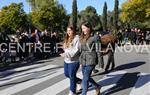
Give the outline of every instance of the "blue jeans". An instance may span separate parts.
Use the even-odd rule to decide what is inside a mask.
[[[83,88],[82,93],[82,95],[86,95],[88,90],[89,82],[96,87],[100,86],[91,78],[91,76],[92,70],[96,67],[94,66],[83,66],[82,69],[83,78],[82,83],[82,88],[83,86],[82,90]]]
[[[70,80],[70,90],[74,93],[76,93],[76,85],[77,83],[83,81],[81,79],[77,78],[76,74],[79,68],[79,62],[69,63],[64,62],[64,72],[65,76],[69,78]]]
[[[128,38],[126,36],[124,39],[124,43],[125,45],[128,41]]]

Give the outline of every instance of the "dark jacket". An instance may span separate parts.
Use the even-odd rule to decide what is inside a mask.
[[[87,65],[85,66],[90,65],[95,65],[100,64],[99,61],[100,63],[100,59],[101,53],[99,52],[100,50],[100,39],[98,35],[91,35],[86,42],[80,42],[80,50],[81,54],[79,60],[80,60],[80,64],[82,64],[83,66]]]

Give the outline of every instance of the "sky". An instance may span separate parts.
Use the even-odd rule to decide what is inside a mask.
[[[101,15],[103,10],[104,2],[106,1],[107,3],[108,10],[112,11],[114,8],[114,0],[81,0],[77,0],[78,11],[80,12],[80,11],[85,9],[87,6],[91,6],[96,7],[94,8],[98,11],[96,12]],[[29,4],[25,1],[27,0],[0,0],[0,9],[4,6],[6,6],[12,3],[13,2],[17,3],[22,2],[23,2],[24,7],[23,7],[26,13],[30,13],[29,12],[31,8],[31,6],[29,6]],[[65,8],[68,14],[70,14],[72,11],[72,1],[74,0],[58,0],[59,3],[64,5]],[[126,1],[127,0],[119,0],[119,7],[121,7],[122,3]]]

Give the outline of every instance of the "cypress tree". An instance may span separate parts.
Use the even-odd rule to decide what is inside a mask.
[[[72,24],[76,32],[77,26],[77,0],[73,0],[72,9]]]
[[[102,23],[103,27],[103,31],[106,31],[107,29],[107,3],[105,1],[104,5],[103,10],[102,22],[103,24]]]
[[[113,25],[116,32],[118,29],[118,21],[119,11],[118,10],[119,2],[120,1],[116,0],[115,1],[114,14],[114,15]]]

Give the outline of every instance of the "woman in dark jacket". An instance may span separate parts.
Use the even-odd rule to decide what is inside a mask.
[[[98,48],[99,44],[97,44],[101,41],[99,41],[99,37],[97,35],[93,35],[91,26],[89,22],[84,22],[83,24],[82,22],[81,28],[80,43],[80,50],[81,54],[80,57],[80,61],[82,68],[82,72],[83,76],[82,85],[83,89],[82,91],[82,95],[86,95],[87,94],[88,86],[89,82],[93,84],[95,87],[96,91],[96,95],[99,95],[100,94],[100,90],[101,86],[94,81],[91,77],[92,70],[93,70],[98,63],[99,61],[100,63],[100,54],[99,50],[101,49]]]

